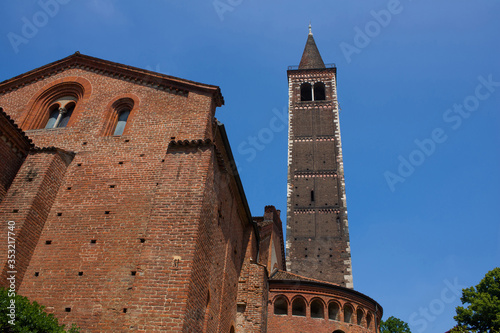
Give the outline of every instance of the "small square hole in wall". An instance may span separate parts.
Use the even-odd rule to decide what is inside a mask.
[[[175,136],[173,136],[172,135],[171,140],[175,140]]]
[[[240,313],[244,313],[246,309],[246,304],[242,303],[238,303],[240,304],[237,304],[237,312]]]
[[[145,156],[145,154],[141,154],[138,156],[143,157]]]
[[[146,239],[145,241],[145,238],[140,238],[140,242],[143,243],[145,243]]]
[[[17,209],[15,209],[14,208],[13,213],[17,213],[20,211]]]
[[[118,164],[121,165],[125,162],[122,161],[119,161]]]
[[[39,275],[39,272],[35,272],[34,275],[36,277],[40,276]]]
[[[165,162],[165,159],[162,159],[161,161],[162,163]]]
[[[53,242],[50,240],[46,240],[45,244],[48,245],[49,245]]]
[[[130,140],[129,139],[125,139],[124,142],[129,142]]]
[[[67,187],[67,190],[71,190],[73,188],[71,187]]]
[[[92,244],[96,244],[96,239],[93,239],[89,242]]]
[[[109,215],[110,213],[110,211],[105,211],[104,214]]]
[[[134,276],[135,276],[137,272],[135,271],[131,271],[131,275]]]
[[[83,142],[82,145],[87,145],[87,142]]]
[[[83,276],[83,272],[78,272],[79,277],[80,276]]]
[[[117,186],[115,185],[109,185],[109,188],[115,188]]]
[[[28,182],[32,182],[33,181],[33,177],[32,179],[31,177],[27,179]]]
[[[82,163],[78,163],[77,165],[78,167],[82,166]]]
[[[127,313],[128,308],[127,310],[127,308],[123,308],[123,313]]]
[[[56,216],[62,216],[62,213],[60,212],[56,214],[58,215]]]
[[[65,312],[71,312],[71,308],[69,307],[67,308],[65,308]]]

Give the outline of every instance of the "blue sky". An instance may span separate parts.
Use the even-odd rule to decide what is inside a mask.
[[[1,81],[80,51],[85,54],[201,82],[220,86],[226,102],[215,114],[226,126],[252,214],[261,215],[265,205],[273,204],[286,215],[286,183],[287,129],[282,119],[286,118],[287,98],[287,65],[298,65],[307,37],[307,26],[311,20],[316,42],[325,62],[337,64],[341,124],[355,289],[372,297],[384,307],[385,317],[393,315],[409,322],[414,332],[443,332],[453,326],[454,308],[460,303],[455,289],[477,284],[486,272],[498,265],[500,257],[500,179],[499,128],[500,82],[499,1],[430,0],[314,1],[205,0],[177,1],[58,0],[57,8],[51,0],[3,2],[0,14]]]

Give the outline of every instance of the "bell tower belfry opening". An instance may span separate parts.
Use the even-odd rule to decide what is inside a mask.
[[[287,71],[289,91],[289,127],[288,150],[286,265],[289,272],[320,280],[332,282],[353,289],[352,271],[346,203],[343,163],[336,84],[336,68],[334,64],[324,64],[309,25],[309,34],[299,66],[290,66]]]

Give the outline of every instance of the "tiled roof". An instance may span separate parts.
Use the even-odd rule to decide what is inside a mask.
[[[309,34],[299,66],[299,69],[312,69],[325,68],[325,65],[323,61],[319,51],[317,47],[312,34]]]
[[[338,286],[338,284],[333,283],[325,281],[314,279],[306,277],[288,272],[280,270],[277,270],[270,278],[270,280],[278,280],[297,281],[301,281],[316,282],[320,283],[333,285]]]

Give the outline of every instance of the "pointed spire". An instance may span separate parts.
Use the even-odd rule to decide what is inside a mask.
[[[309,32],[307,40],[301,60],[299,65],[299,69],[325,68],[325,66],[318,49],[314,40],[311,27],[311,22],[309,25]]]

